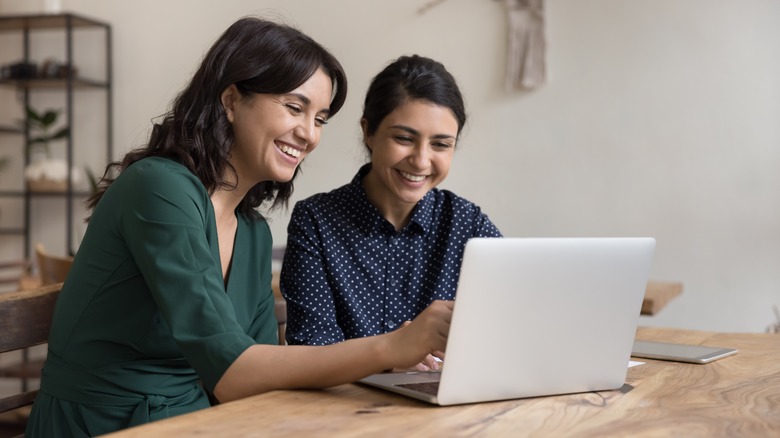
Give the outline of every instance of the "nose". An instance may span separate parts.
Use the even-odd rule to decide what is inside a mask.
[[[430,160],[430,151],[426,144],[422,143],[419,143],[414,146],[410,156],[410,160],[413,166],[418,169],[425,169],[429,166]]]
[[[301,121],[301,122],[296,128],[294,132],[295,135],[306,143],[307,149],[316,147],[318,143],[319,139],[320,130],[316,123],[315,118],[310,120],[306,119]]]

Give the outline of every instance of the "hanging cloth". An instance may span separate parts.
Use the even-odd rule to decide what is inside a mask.
[[[505,85],[508,90],[527,90],[536,89],[544,83],[546,78],[545,56],[546,46],[544,34],[544,0],[502,0],[507,13],[508,25],[508,36],[506,74],[506,81]]]

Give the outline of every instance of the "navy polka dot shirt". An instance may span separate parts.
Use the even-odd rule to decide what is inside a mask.
[[[446,190],[433,189],[418,203],[407,226],[398,232],[368,200],[361,181],[371,168],[368,164],[362,167],[351,183],[328,193],[317,194],[296,204],[288,228],[288,240],[281,275],[281,290],[287,302],[288,320],[286,337],[289,344],[325,345],[353,338],[370,336],[390,332],[417,315],[435,299],[454,299],[465,243],[470,237],[501,237],[499,230],[476,205]]]

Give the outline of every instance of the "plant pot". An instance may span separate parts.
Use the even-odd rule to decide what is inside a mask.
[[[45,179],[31,180],[27,180],[27,189],[32,192],[63,192],[67,191],[67,181],[63,180],[57,181],[43,178]]]
[[[25,170],[25,179],[27,184],[28,190],[35,192],[65,192],[67,189],[67,163],[63,160],[46,158],[44,159],[35,159]],[[77,168],[71,168],[71,182],[74,189],[81,182],[81,173]]]

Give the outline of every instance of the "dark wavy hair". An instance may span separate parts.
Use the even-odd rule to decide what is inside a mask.
[[[458,134],[466,123],[466,115],[464,102],[458,86],[454,78],[441,63],[429,58],[417,55],[399,57],[388,65],[377,75],[372,80],[365,98],[362,118],[366,121],[366,135],[373,135],[385,117],[408,100],[421,99],[450,109],[455,117],[458,124]]]
[[[342,66],[330,52],[305,34],[289,26],[247,16],[235,22],[223,33],[206,54],[191,81],[172,103],[171,109],[153,127],[147,146],[126,153],[122,160],[108,164],[95,194],[86,201],[88,208],[94,209],[107,189],[121,171],[140,159],[155,156],[170,158],[185,166],[196,175],[211,194],[218,188],[234,189],[224,175],[226,169],[235,174],[235,170],[229,161],[233,137],[232,125],[228,122],[221,100],[221,93],[234,83],[242,96],[254,94],[284,94],[296,89],[321,68],[330,76],[333,86],[333,94],[330,106],[330,116],[336,115],[345,102],[347,90],[347,80]],[[286,205],[293,191],[293,181],[298,174],[299,167],[289,182],[266,181],[259,183],[249,191],[238,207],[239,211],[252,217],[260,217],[257,208],[266,201],[271,202],[270,209]]]

